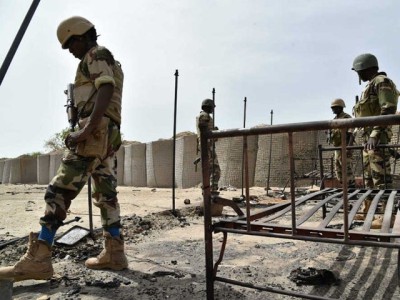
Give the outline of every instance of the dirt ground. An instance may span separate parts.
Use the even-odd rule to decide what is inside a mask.
[[[129,269],[122,271],[95,271],[86,269],[83,264],[87,257],[97,255],[101,250],[99,211],[93,207],[93,215],[95,239],[86,236],[74,246],[54,245],[53,257],[55,275],[48,281],[26,281],[13,284],[13,299],[80,299],[84,300],[107,299],[206,299],[203,217],[198,215],[196,208],[202,200],[200,188],[175,189],[175,209],[177,217],[172,214],[172,190],[128,187],[120,187],[119,192]],[[219,266],[218,276],[242,281],[259,286],[310,294],[323,298],[344,299],[400,299],[400,291],[396,274],[398,250],[367,247],[354,247],[331,244],[237,235],[229,234],[223,262]],[[44,209],[43,195],[46,186],[36,185],[0,185],[0,260],[2,266],[11,265],[26,251],[26,237],[3,247],[1,243],[24,236],[39,229],[38,220]],[[215,299],[299,299],[293,297],[217,282],[215,286]],[[324,269],[334,272],[338,280],[324,284],[312,285],[299,285],[289,279],[291,271],[298,268],[309,268]],[[89,227],[87,189],[72,203],[67,221],[80,216],[79,222],[73,222],[60,228],[57,238],[74,226]],[[284,201],[267,197],[263,188],[251,188],[250,193],[254,198],[253,209],[257,209],[261,204]],[[222,234],[215,234],[213,240],[215,262],[218,257],[222,239]],[[241,189],[221,191],[221,197],[229,199],[241,196]],[[234,212],[224,208],[224,216]]]

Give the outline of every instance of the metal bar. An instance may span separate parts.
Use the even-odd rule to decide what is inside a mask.
[[[288,133],[289,151],[289,155],[290,175],[290,184],[291,204],[291,209],[292,229],[292,234],[296,234],[296,209],[295,188],[294,178],[295,170],[294,158],[293,143],[293,135],[290,131],[290,133]]]
[[[239,281],[221,277],[216,277],[215,280],[218,281],[249,288],[251,288],[259,290],[268,292],[281,294],[290,296],[297,297],[304,299],[313,299],[326,300],[335,299],[333,298],[328,298],[324,297],[305,294],[292,291],[287,291],[280,289],[270,287],[266,286],[263,287],[255,285],[251,283],[247,283]]]
[[[324,218],[322,222],[318,225],[318,229],[320,229],[324,228],[329,224],[336,214],[343,206],[343,201],[339,201],[330,211]],[[360,190],[355,190],[349,197],[349,199],[358,194]]]
[[[242,154],[242,166],[241,183],[241,195],[243,198],[244,192],[243,194],[244,188],[244,159],[245,145],[243,144],[247,143],[247,138],[245,137],[243,137]],[[244,109],[243,124],[243,128],[246,128],[246,115],[247,101],[247,97],[245,97],[244,100]],[[246,138],[246,142],[245,140]]]
[[[270,173],[271,169],[272,151],[272,134],[270,134],[269,149],[269,155],[268,168],[267,185],[266,190],[268,196],[268,193],[270,186],[269,187],[270,181]],[[271,113],[270,121],[270,125],[273,125],[273,110],[271,110],[270,115]]]
[[[30,22],[40,2],[40,0],[33,0],[31,5],[25,17],[9,50],[6,56],[0,69],[0,85],[1,85],[16,52]]]
[[[302,217],[297,220],[297,224],[300,225],[307,221],[310,217],[314,215],[314,213],[318,211],[322,206],[327,205],[325,204],[334,198],[335,198],[342,195],[343,193],[342,192],[335,194],[328,197],[320,201],[319,202],[319,203],[315,205],[306,212]]]
[[[93,222],[92,202],[92,191],[91,176],[89,176],[87,184],[88,186],[88,205],[89,223],[89,229],[91,237],[95,236],[94,235]]]
[[[385,192],[384,190],[380,190],[378,193],[373,199],[369,207],[367,215],[364,221],[363,230],[366,231],[370,230],[371,225],[375,214],[378,203],[381,197],[384,193]]]
[[[211,216],[211,194],[209,170],[209,161],[208,152],[209,142],[207,138],[207,125],[200,123],[199,125],[200,133],[201,159],[203,186],[204,223],[205,249],[206,280],[207,300],[214,300],[214,287],[213,264],[213,253],[212,232],[213,232]]]
[[[291,235],[291,227],[287,226],[266,226],[256,225],[252,223],[252,231],[246,231],[246,222],[239,228],[239,223],[229,223],[227,227],[221,227],[222,223],[215,226],[214,227],[215,232],[224,232],[257,236],[279,238],[300,240],[318,242],[344,244],[366,246],[375,246],[389,248],[400,248],[400,243],[393,243],[391,239],[396,238],[400,238],[400,233],[394,234],[385,234],[377,232],[372,233],[360,231],[349,231],[349,241],[344,241],[344,236],[343,232],[333,229],[317,230],[314,228],[310,229],[304,228],[297,228],[297,235]]]
[[[352,209],[348,217],[348,221],[349,227],[350,225],[354,219],[355,216],[359,208],[366,198],[371,194],[373,190],[369,190],[361,196],[353,205]],[[344,228],[343,226],[342,229]]]
[[[389,125],[396,125],[400,123],[400,115],[383,115],[385,116],[367,117],[357,118],[337,119],[309,122],[295,123],[279,124],[263,127],[255,127],[243,129],[213,130],[207,134],[207,138],[218,138],[242,136],[261,135],[281,133],[288,133],[309,131],[330,129],[337,128],[347,128],[362,127],[377,126],[382,124]]]
[[[174,108],[173,139],[173,146],[172,175],[172,212],[174,216],[176,216],[175,203],[175,177],[176,151],[176,134],[177,104],[177,99],[178,83],[178,79],[179,73],[177,69],[174,75],[175,77],[175,83],[174,104]]]
[[[342,177],[343,199],[343,209],[344,215],[343,213],[344,229],[344,238],[346,242],[348,239],[348,232],[349,228],[348,219],[349,208],[348,201],[348,195],[347,174],[347,148],[346,150],[347,144],[346,138],[347,134],[347,128],[341,128],[341,149]]]
[[[308,200],[310,200],[320,195],[327,193],[327,191],[331,191],[335,192],[337,190],[332,190],[328,189],[326,190],[320,191],[304,196],[296,200],[296,206],[298,206]],[[287,208],[282,210],[274,215],[266,219],[266,221],[270,221],[275,219],[285,214],[291,210],[291,207],[287,207]],[[335,194],[336,196],[342,194],[342,192],[337,192],[339,193]]]
[[[381,232],[389,232],[390,227],[393,217],[393,212],[394,200],[397,193],[397,191],[392,191],[391,194],[390,194],[386,204],[385,209],[384,215],[381,228]]]
[[[226,246],[227,240],[227,232],[223,232],[223,239],[220,251],[220,254],[218,259],[214,266],[213,273],[213,278],[215,278],[217,274],[219,264],[222,262]]]
[[[248,150],[247,137],[242,137],[244,138],[243,149],[244,162],[245,178],[245,182],[246,186],[245,190],[246,194],[246,213],[248,225],[248,229],[250,230],[251,229],[250,222],[250,214],[251,216],[250,207],[250,200],[249,185],[249,181],[248,162]]]

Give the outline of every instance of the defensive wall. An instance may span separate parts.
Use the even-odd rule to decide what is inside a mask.
[[[119,185],[142,187],[165,188],[172,187],[173,169],[173,139],[167,139],[144,143],[137,142],[122,146],[117,154],[117,177]],[[272,134],[274,135],[251,136],[247,137],[249,176],[249,186],[272,187],[281,187],[289,185],[288,134]],[[48,184],[56,173],[62,159],[62,153],[52,153],[33,157],[25,155],[17,158],[0,160],[0,179],[2,184]],[[319,175],[319,157],[318,144],[328,148],[326,132],[321,131],[301,132],[293,134],[293,147],[295,156],[296,186],[306,186],[316,183]],[[180,188],[186,188],[198,186],[201,182],[201,165],[199,164],[197,170],[193,162],[201,155],[197,151],[197,136],[193,133],[187,132],[177,135],[175,147],[175,187]],[[216,140],[216,151],[221,170],[220,187],[232,187],[239,188],[243,186],[243,137],[233,137]],[[353,151],[353,167],[356,176],[361,176],[361,151]],[[323,163],[326,174],[331,174],[333,152],[323,152]],[[394,126],[392,142],[399,144],[399,126]],[[395,174],[399,174],[400,166],[396,166],[396,161],[392,158],[392,170]]]

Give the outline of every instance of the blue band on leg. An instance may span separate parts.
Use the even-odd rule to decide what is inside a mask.
[[[106,231],[109,232],[112,237],[118,236],[119,238],[120,234],[120,229],[117,227],[109,227],[111,228],[107,228]]]
[[[43,225],[42,226],[41,230],[39,233],[38,239],[44,241],[45,241],[50,245],[54,244],[53,243],[56,232],[56,230],[50,230],[47,226]]]

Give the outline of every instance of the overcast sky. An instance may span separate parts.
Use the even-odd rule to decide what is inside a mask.
[[[329,106],[332,99],[342,97],[347,103],[346,112],[351,113],[355,98],[362,90],[355,72],[351,70],[354,57],[369,51],[377,56],[381,69],[400,86],[400,74],[399,21],[400,1],[352,0],[161,0],[41,0],[0,88],[0,157],[13,157],[39,151],[44,152],[44,141],[68,126],[64,105],[66,101],[64,91],[68,83],[73,82],[78,61],[66,50],[62,50],[56,36],[57,25],[64,19],[74,15],[81,15],[93,22],[99,35],[98,43],[107,47],[122,64],[125,75],[122,114],[122,132],[125,140],[148,142],[172,137],[173,131],[175,70],[179,70],[177,122],[177,132],[195,131],[195,121],[203,99],[212,97],[212,88],[216,89],[216,124],[221,130],[243,127],[244,97],[247,97],[246,127],[270,123],[270,110],[274,111],[273,124],[326,120],[334,117]],[[0,18],[2,22],[0,29],[0,59],[2,63],[32,2],[28,0],[0,0]]]

